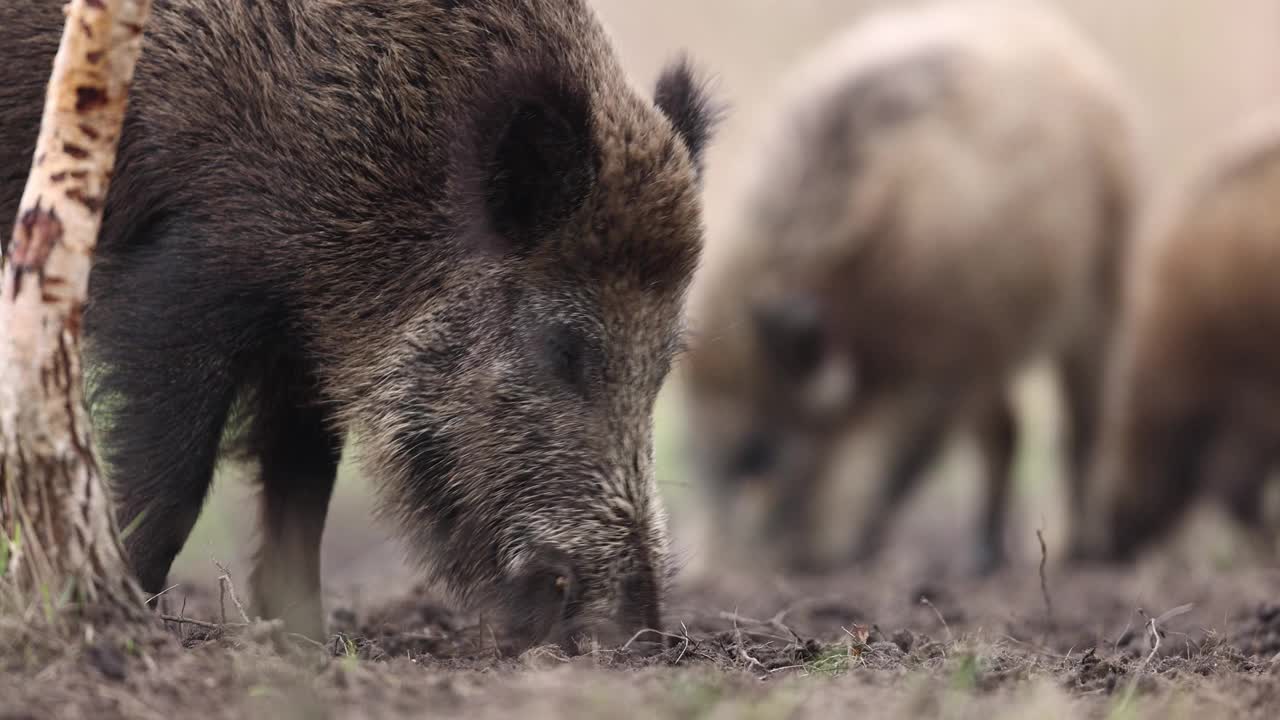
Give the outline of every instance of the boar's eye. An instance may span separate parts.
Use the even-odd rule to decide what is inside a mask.
[[[819,366],[825,347],[819,307],[813,299],[805,296],[797,296],[755,307],[752,311],[753,319],[766,356],[780,370],[794,379],[806,378]]]
[[[545,347],[546,361],[553,376],[583,395],[588,394],[590,382],[588,363],[590,352],[589,344],[581,333],[569,327],[561,326],[552,329],[546,336]]]
[[[731,476],[737,478],[744,478],[765,473],[772,468],[776,460],[776,452],[775,441],[764,433],[756,430],[743,440],[730,455],[727,464],[727,468]]]

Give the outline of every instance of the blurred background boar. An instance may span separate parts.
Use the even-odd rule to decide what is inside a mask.
[[[736,536],[770,546],[788,568],[811,568],[876,554],[892,519],[955,428],[975,429],[986,478],[973,565],[984,572],[1002,563],[1004,525],[1018,425],[1007,391],[1016,372],[1044,353],[1060,366],[1070,423],[1071,511],[1081,512],[1081,472],[1093,439],[1101,371],[1118,275],[1136,195],[1132,129],[1122,90],[1100,55],[1057,16],[1036,4],[998,1],[931,4],[869,16],[804,63],[779,99],[776,116],[753,149],[755,166],[736,201],[736,217],[716,235],[725,246],[709,258],[693,297],[693,345],[684,367],[698,468],[712,491],[720,538]],[[828,549],[820,540],[829,487],[851,471],[838,462],[842,442],[866,431],[878,433],[869,470],[878,488],[858,512],[845,507],[842,522],[857,539]]]
[[[1274,527],[1267,516],[1266,489],[1280,449],[1280,209],[1280,114],[1275,109],[1251,120],[1216,150],[1178,193],[1173,194],[1146,229],[1130,263],[1124,316],[1109,375],[1104,430],[1092,489],[1101,497],[1097,513],[1105,526],[1089,541],[1103,544],[1090,549],[1112,559],[1128,558],[1176,526],[1194,499],[1206,490],[1221,500],[1263,551],[1275,551]]]

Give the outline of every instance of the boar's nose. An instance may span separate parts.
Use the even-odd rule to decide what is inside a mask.
[[[518,578],[511,589],[509,604],[513,609],[511,620],[511,633],[518,643],[527,647],[547,642],[563,642],[568,639],[563,637],[579,603],[580,584],[578,575],[565,553],[549,550],[539,554],[537,558]]]
[[[658,585],[652,569],[646,564],[632,570],[622,579],[620,598],[620,605],[617,618],[619,629],[627,637],[622,639],[623,643],[638,632],[646,629],[661,630],[661,611]]]

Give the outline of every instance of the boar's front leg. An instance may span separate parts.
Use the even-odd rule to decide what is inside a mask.
[[[876,480],[878,484],[853,551],[852,561],[856,564],[869,563],[881,554],[891,525],[901,507],[911,495],[939,455],[951,423],[951,407],[946,400],[940,398],[936,403],[928,402],[922,407],[912,407],[894,430],[889,451],[887,473]]]
[[[1267,513],[1267,492],[1271,471],[1276,463],[1276,448],[1268,434],[1239,427],[1233,427],[1222,432],[1208,453],[1205,485],[1220,495],[1231,517],[1247,531],[1249,541],[1262,559],[1273,560],[1276,552],[1276,536]]]
[[[285,392],[265,403],[256,421],[253,445],[261,464],[261,542],[251,577],[254,609],[261,617],[283,619],[288,630],[317,639],[323,638],[325,630],[321,593],[320,560],[321,538],[341,452],[341,439],[327,427],[322,411],[299,398],[297,392]]]
[[[980,574],[990,573],[1001,568],[1006,561],[1004,537],[1009,509],[1014,457],[1018,440],[1017,418],[1010,401],[1002,396],[981,415],[977,428],[980,451],[983,457],[985,489],[981,520],[975,553],[975,571]]]

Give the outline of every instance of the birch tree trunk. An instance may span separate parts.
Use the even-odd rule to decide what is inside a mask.
[[[23,592],[62,598],[70,590],[83,602],[103,602],[138,607],[140,595],[122,553],[110,500],[91,446],[90,422],[84,401],[81,356],[81,312],[86,300],[90,268],[134,69],[151,0],[72,0],[65,10],[66,23],[48,87],[37,147],[0,280],[0,532],[0,577]]]

